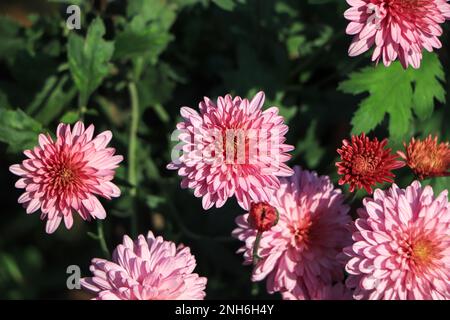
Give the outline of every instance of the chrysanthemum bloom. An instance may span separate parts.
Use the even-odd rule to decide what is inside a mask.
[[[146,237],[141,234],[135,242],[125,235],[123,239],[123,244],[118,245],[113,254],[112,261],[97,258],[93,259],[90,269],[94,277],[81,279],[81,287],[97,295],[94,299],[102,300],[204,300],[207,279],[193,272],[196,266],[195,257],[190,253],[190,249],[181,245],[177,246],[172,241],[166,241],[161,237],[155,237],[151,231]]]
[[[359,136],[352,136],[351,142],[343,139],[343,146],[337,151],[341,157],[341,162],[336,163],[338,175],[342,175],[339,181],[339,185],[349,184],[351,193],[357,188],[359,189],[364,188],[370,195],[372,192],[372,187],[378,183],[389,182],[393,182],[394,174],[390,171],[404,166],[404,162],[397,160],[397,155],[391,153],[391,149],[386,147],[389,140],[385,139],[379,142],[377,138],[371,140],[363,133]]]
[[[310,296],[311,300],[353,300],[353,291],[348,288],[341,282],[332,285],[326,285],[318,286],[316,291]],[[297,287],[291,292],[282,292],[283,299],[288,300],[304,300],[305,298],[301,290]]]
[[[405,153],[399,150],[398,153],[402,158],[406,160],[406,163],[420,179],[425,179],[430,177],[447,176],[449,175],[450,163],[450,144],[447,142],[438,144],[437,136],[433,138],[430,134],[425,140],[415,140],[413,137],[407,146],[405,142]]]
[[[285,135],[288,129],[278,111],[278,107],[272,107],[264,111],[262,109],[265,97],[263,92],[259,92],[251,101],[237,97],[233,98],[229,95],[217,98],[217,105],[206,97],[199,105],[200,113],[188,107],[181,108],[181,115],[185,119],[176,126],[179,132],[178,139],[182,142],[178,147],[183,153],[179,156],[173,157],[173,161],[166,168],[176,170],[182,178],[181,187],[194,189],[194,196],[202,198],[203,209],[209,209],[214,205],[218,208],[224,205],[227,199],[235,195],[240,206],[248,210],[251,202],[270,201],[270,191],[279,188],[279,177],[292,175],[293,171],[284,163],[290,159],[289,151],[293,150],[292,146],[285,144]]]
[[[420,68],[423,48],[432,53],[434,48],[439,49],[442,45],[439,38],[443,31],[440,25],[450,18],[450,4],[445,0],[346,0],[351,7],[344,14],[345,18],[350,21],[345,32],[350,35],[355,35],[349,50],[349,56],[356,56],[368,51],[373,45],[375,48],[372,55],[372,61],[378,62],[381,58],[385,66],[389,65],[398,58],[405,69],[410,65],[415,68]]]
[[[431,186],[421,187],[419,182],[415,181],[405,189],[400,189],[394,184],[389,190],[385,191],[378,189],[374,192],[373,198],[366,198],[363,203],[364,207],[358,211],[360,218],[356,220],[353,236],[354,244],[344,249],[344,253],[350,257],[346,266],[346,270],[350,275],[346,282],[347,286],[351,288],[356,288],[354,298],[359,299],[415,299],[450,299],[450,205],[445,191],[435,198]]]
[[[344,203],[344,197],[339,190],[334,187],[327,176],[318,176],[315,172],[303,171],[298,167],[294,167],[295,174],[291,177],[282,179],[280,188],[274,192],[272,202],[279,214],[279,222],[269,230],[262,233],[258,252],[259,258],[253,269],[252,281],[260,281],[267,277],[267,287],[269,294],[278,291],[291,293],[304,299],[313,299],[322,286],[329,285],[343,280],[343,264],[336,257],[344,247],[350,244],[351,235],[347,225],[352,221],[348,214],[349,208]],[[245,264],[251,264],[253,260],[253,246],[258,232],[248,222],[248,214],[244,214],[235,219],[238,226],[233,232],[233,236],[246,243],[238,252],[244,252]]]
[[[26,209],[29,214],[41,209],[41,219],[47,219],[46,228],[46,233],[53,233],[58,227],[63,218],[67,229],[71,229],[73,222],[72,212],[77,212],[85,221],[93,218],[104,219],[107,215],[96,195],[109,199],[120,196],[120,189],[111,182],[115,174],[115,170],[123,159],[121,155],[115,155],[115,149],[106,147],[113,135],[110,131],[106,131],[93,138],[94,126],[90,125],[86,130],[82,122],[77,122],[71,131],[70,125],[62,124],[58,125],[55,142],[50,135],[39,134],[39,145],[32,150],[23,151],[28,158],[20,164],[15,164],[10,167],[11,172],[21,177],[15,186],[26,190],[18,200]]]

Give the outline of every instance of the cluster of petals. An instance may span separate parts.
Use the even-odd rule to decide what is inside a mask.
[[[20,164],[11,165],[10,171],[21,177],[16,183],[16,187],[26,190],[17,200],[26,208],[28,215],[41,209],[41,219],[46,219],[46,233],[53,233],[64,219],[65,227],[69,229],[73,226],[73,212],[77,212],[85,221],[92,218],[103,219],[107,216],[105,210],[96,195],[109,199],[120,196],[120,190],[112,181],[115,174],[115,170],[123,159],[121,155],[115,155],[115,149],[107,146],[112,137],[111,131],[105,131],[95,137],[93,124],[86,128],[82,122],[77,122],[72,128],[66,124],[60,124],[57,129],[55,141],[49,134],[39,134],[39,145],[33,149],[24,151],[27,158]]]
[[[236,196],[237,201],[242,208],[248,210],[251,202],[269,201],[271,192],[280,186],[279,177],[290,176],[294,172],[284,163],[290,159],[288,152],[294,148],[284,143],[288,127],[284,122],[283,117],[278,114],[279,109],[275,106],[262,111],[265,97],[263,92],[259,92],[251,101],[237,97],[233,98],[229,95],[217,98],[217,104],[205,97],[199,104],[200,113],[190,107],[181,107],[181,116],[185,119],[176,126],[179,132],[178,138],[181,142],[178,146],[181,155],[177,156],[167,167],[173,170],[178,170],[178,174],[182,177],[181,188],[193,188],[195,197],[202,197],[202,204],[204,209],[208,209],[215,205],[218,208],[224,205],[228,198]]]
[[[405,69],[410,65],[414,68],[420,67],[424,49],[431,52],[435,49],[439,49],[442,45],[439,39],[443,32],[441,24],[450,18],[450,4],[445,0],[346,0],[351,7],[344,14],[345,18],[350,21],[345,32],[354,36],[349,52],[349,56],[358,56],[373,47],[372,61],[383,61],[384,65],[388,66],[394,61],[398,59]]]
[[[397,155],[391,153],[391,149],[386,147],[388,143],[387,138],[380,142],[377,138],[371,139],[363,133],[359,136],[353,135],[350,142],[344,138],[342,147],[337,151],[341,158],[341,161],[336,163],[338,174],[342,176],[339,181],[339,185],[349,184],[351,193],[356,189],[364,188],[370,195],[372,192],[372,187],[378,183],[389,182],[393,182],[394,175],[391,170],[397,169],[405,165],[403,161],[397,160]]]
[[[350,288],[354,288],[354,295],[355,299],[411,300],[450,299],[450,207],[447,190],[435,197],[431,186],[422,187],[419,182],[415,181],[405,189],[401,189],[394,184],[389,190],[384,191],[379,189],[375,190],[373,198],[366,198],[363,202],[363,207],[358,212],[359,218],[354,222],[353,244],[343,250],[348,259],[346,270],[349,274],[345,284]]]
[[[295,174],[288,178],[283,178],[279,189],[274,192],[271,203],[277,210],[279,214],[278,223],[270,229],[262,233],[259,244],[257,261],[253,268],[252,281],[260,281],[267,278],[267,289],[269,293],[281,292],[286,299],[317,299],[331,297],[331,287],[336,283],[343,281],[343,263],[337,257],[345,246],[350,245],[351,235],[348,226],[352,220],[348,214],[349,208],[344,202],[344,198],[340,190],[335,188],[327,176],[319,176],[314,172],[303,170],[299,167],[294,167]],[[244,242],[244,246],[237,251],[244,254],[244,264],[253,264],[253,246],[258,232],[248,221],[248,213],[237,217],[236,222],[238,226],[233,232],[233,236]]]
[[[404,144],[405,148],[405,152],[401,151],[398,151],[399,156],[404,159],[407,165],[414,173],[418,178],[423,179],[434,177],[446,176],[450,175],[450,142],[444,142],[438,143],[437,135],[433,138],[430,134],[426,139],[423,140],[412,138],[409,144]]]
[[[112,261],[98,258],[94,258],[90,267],[93,276],[81,280],[82,288],[96,295],[94,299],[101,300],[204,300],[207,279],[193,272],[196,266],[195,258],[190,252],[190,248],[181,245],[177,246],[172,242],[166,241],[161,237],[155,237],[151,231],[145,236],[141,235],[134,241],[125,235],[122,244],[118,245],[113,254]]]

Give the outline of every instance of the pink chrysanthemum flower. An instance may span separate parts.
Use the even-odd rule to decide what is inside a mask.
[[[311,300],[353,300],[353,292],[348,288],[341,282],[339,282],[333,285],[326,285],[318,286],[316,291],[309,296]],[[283,299],[288,300],[304,300],[305,296],[303,295],[303,291],[297,287],[291,292],[282,292]]]
[[[149,232],[146,238],[141,234],[134,243],[126,234],[123,239],[123,244],[118,245],[113,254],[112,261],[97,258],[93,259],[90,269],[94,276],[89,278],[83,278],[80,283],[84,289],[96,294],[95,300],[204,300],[207,279],[193,272],[196,266],[195,257],[190,253],[190,249],[181,245],[177,246],[172,241],[166,241],[161,237],[154,237],[153,233]]]
[[[406,189],[399,189],[395,184],[387,191],[376,189],[373,198],[366,198],[363,203],[364,207],[358,211],[360,218],[356,220],[353,236],[354,244],[344,249],[344,253],[350,258],[345,268],[350,275],[346,282],[347,286],[351,288],[356,288],[354,298],[359,299],[399,299],[403,300],[408,299],[420,300],[429,299],[450,299],[450,205],[445,191],[435,198],[431,186],[421,187],[419,182],[415,181]]]
[[[346,0],[351,7],[343,14],[349,22],[346,32],[350,35],[355,35],[349,50],[349,56],[356,56],[366,52],[370,47],[375,46],[371,59],[378,62],[381,58],[387,67],[398,58],[405,69],[410,65],[415,68],[420,68],[423,48],[431,52],[435,48],[439,49],[442,45],[438,38],[443,31],[440,25],[450,18],[450,4],[445,0]]]
[[[200,113],[188,107],[181,108],[181,115],[185,119],[176,126],[179,132],[178,139],[182,142],[178,148],[183,152],[166,167],[169,169],[178,170],[178,174],[183,177],[181,184],[183,188],[193,188],[195,197],[203,197],[202,202],[204,209],[209,209],[215,204],[217,208],[223,206],[227,199],[235,195],[239,204],[248,211],[251,201],[260,202],[270,200],[270,191],[279,187],[279,177],[292,175],[293,171],[284,163],[290,159],[289,151],[293,150],[292,146],[285,144],[285,135],[288,129],[278,111],[278,107],[272,107],[264,111],[262,109],[265,97],[263,92],[259,92],[251,101],[237,97],[233,98],[229,95],[217,98],[217,105],[206,97],[199,105]]]
[[[90,125],[86,130],[82,122],[77,122],[71,131],[70,125],[60,124],[57,129],[56,142],[49,135],[39,134],[39,145],[32,150],[23,151],[28,158],[20,164],[15,164],[10,167],[11,172],[21,177],[15,186],[26,190],[17,200],[26,208],[28,215],[41,209],[41,219],[47,219],[46,228],[46,233],[53,233],[58,227],[63,218],[67,229],[72,228],[74,210],[85,220],[93,218],[104,219],[107,215],[96,195],[109,199],[120,196],[120,189],[111,182],[115,174],[115,170],[123,159],[121,155],[115,155],[115,149],[106,147],[113,135],[110,131],[106,131],[93,138],[94,126]]]
[[[294,168],[295,173],[291,178],[282,178],[280,187],[273,195],[272,204],[279,212],[279,222],[269,230],[262,233],[257,254],[259,256],[253,270],[252,281],[260,281],[267,277],[267,288],[269,293],[280,291],[285,293],[289,292],[299,298],[306,299],[312,299],[319,295],[318,291],[325,285],[329,285],[343,280],[343,270],[344,264],[336,258],[343,248],[351,242],[351,235],[347,225],[352,221],[348,214],[349,208],[344,202],[344,197],[339,189],[335,189],[327,176],[318,176],[315,172],[303,171],[298,166]],[[246,243],[238,252],[244,252],[245,264],[251,264],[253,260],[253,248],[257,231],[248,223],[248,213],[236,218],[237,227],[233,232],[233,236]]]

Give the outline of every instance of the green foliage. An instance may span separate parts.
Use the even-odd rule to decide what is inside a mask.
[[[367,91],[370,95],[362,100],[352,120],[353,133],[370,132],[383,121],[385,115],[389,113],[389,130],[391,137],[397,140],[404,138],[409,131],[414,111],[417,116],[422,120],[430,116],[434,107],[434,99],[445,104],[445,90],[442,83],[445,79],[443,69],[438,57],[433,53],[425,53],[421,68],[417,70],[411,69],[404,70],[399,62],[395,62],[388,69],[382,65],[375,67],[368,67],[349,75],[349,79],[340,84],[339,89],[346,93],[359,94]]]
[[[90,25],[85,39],[73,32],[69,36],[67,49],[69,66],[73,80],[80,93],[80,104],[86,107],[90,95],[101,83],[104,77],[108,75],[110,67],[109,63],[114,51],[114,46],[113,42],[104,40],[105,28],[101,18],[96,18]]]
[[[9,146],[8,150],[12,153],[17,153],[33,147],[37,141],[37,136],[42,130],[42,125],[19,109],[15,110],[7,110],[0,107],[0,141],[7,143]]]
[[[0,58],[5,58],[9,59],[15,56],[19,51],[25,47],[25,43],[24,39],[18,36],[20,30],[17,24],[10,19],[2,16],[0,16],[0,39],[3,39],[0,43]]]

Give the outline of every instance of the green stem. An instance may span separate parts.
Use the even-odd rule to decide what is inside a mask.
[[[109,258],[110,256],[110,252],[106,243],[105,237],[104,234],[104,230],[103,221],[99,220],[97,220],[97,234],[98,240],[100,244],[101,249],[105,257]]]
[[[86,104],[87,106],[87,99],[85,98],[80,94],[78,97],[78,112],[79,120],[83,121],[84,119],[84,114],[86,113],[87,109]]]
[[[349,196],[348,199],[347,203],[348,205],[352,205],[357,198],[358,198],[357,193],[357,191],[353,191],[355,192]]]
[[[133,186],[130,190],[130,195],[133,199],[134,204],[137,193],[137,136],[139,121],[139,103],[137,89],[135,82],[130,82],[128,86],[131,102],[131,124],[129,137],[128,154],[128,159],[129,163],[128,170],[128,182]],[[138,229],[138,225],[137,214],[133,204],[131,219],[131,233],[133,237],[137,236]]]
[[[257,231],[259,232],[257,233],[253,247],[253,251],[252,255],[253,259],[253,263],[254,265],[261,259],[259,255],[258,254],[259,245],[262,237],[262,233],[261,231]]]

